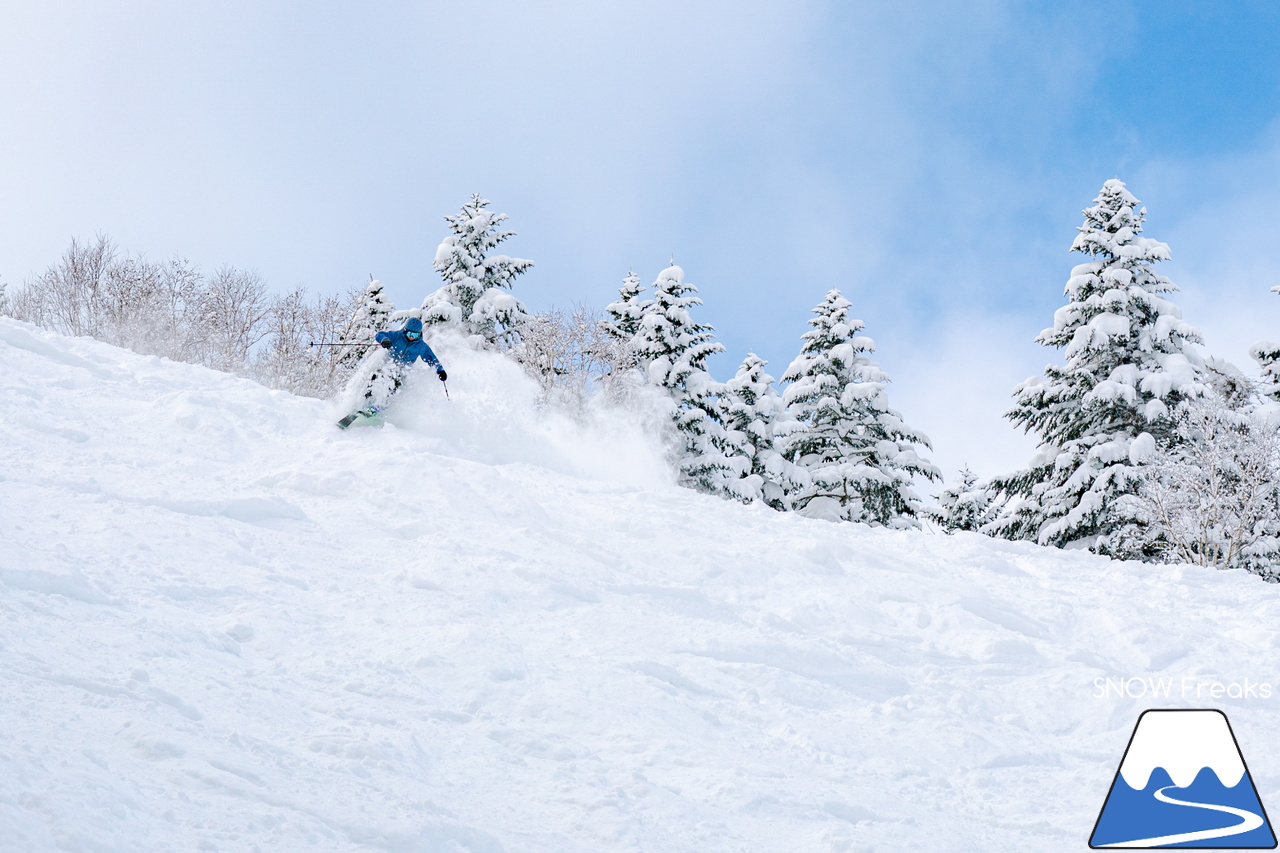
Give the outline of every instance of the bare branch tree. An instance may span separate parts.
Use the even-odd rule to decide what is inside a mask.
[[[556,307],[530,317],[519,326],[521,341],[513,350],[516,358],[541,387],[544,401],[580,415],[593,395],[615,389],[617,376],[632,363],[626,343],[611,332],[597,311],[578,305],[571,315]]]
[[[266,322],[267,332],[265,346],[253,363],[252,376],[264,384],[297,394],[321,397],[327,397],[338,390],[345,378],[338,368],[342,350],[323,347],[310,347],[311,342],[329,340],[338,334],[346,315],[344,301],[337,297],[319,297],[310,301],[304,288],[299,288],[272,301]]]
[[[1280,450],[1280,437],[1274,427],[1241,410],[1233,409],[1220,397],[1211,396],[1187,404],[1177,430],[1182,441],[1175,449],[1157,456],[1149,465],[1134,505],[1137,519],[1145,525],[1149,544],[1166,560],[1221,568],[1244,568],[1274,579],[1280,559]]]
[[[230,372],[245,372],[248,368],[250,352],[268,333],[267,318],[271,307],[265,284],[257,273],[224,266],[216,271],[200,295],[197,320],[202,333],[201,341],[202,361],[209,367]]]
[[[14,316],[63,334],[76,336],[95,333],[100,319],[105,281],[109,269],[116,259],[116,246],[100,233],[92,244],[83,244],[74,239],[57,263],[51,266],[43,273],[28,279],[23,289],[14,299]]]

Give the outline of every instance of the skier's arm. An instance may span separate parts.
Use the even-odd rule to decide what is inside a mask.
[[[376,333],[375,338],[376,343],[384,348],[391,348],[390,335],[387,331],[380,331]]]
[[[440,377],[442,381],[447,377],[443,367],[429,346],[424,343],[424,352],[420,357],[430,366],[434,367],[437,373]]]

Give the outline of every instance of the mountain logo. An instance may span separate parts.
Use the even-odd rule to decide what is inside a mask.
[[[1144,849],[1167,848],[1206,849],[1276,849],[1277,841],[1229,723],[1222,711],[1207,709],[1151,709],[1140,716],[1094,828],[1089,845],[1093,849]]]

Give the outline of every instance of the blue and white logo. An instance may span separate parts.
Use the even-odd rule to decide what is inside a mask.
[[[1147,710],[1140,716],[1090,839],[1091,849],[1209,848],[1274,849],[1278,844],[1225,714],[1215,710]]]

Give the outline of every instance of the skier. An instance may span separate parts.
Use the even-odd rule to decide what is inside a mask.
[[[402,330],[382,331],[375,334],[375,341],[382,347],[389,350],[389,360],[388,365],[391,369],[388,373],[393,382],[392,393],[399,389],[407,369],[420,358],[435,369],[438,377],[443,383],[447,378],[447,373],[431,349],[422,338],[423,325],[421,320],[415,317],[407,319]],[[366,399],[372,400],[372,388],[366,392]]]
[[[383,348],[388,350],[388,357],[381,367],[370,376],[365,393],[366,408],[342,419],[338,425],[345,429],[363,416],[365,423],[381,423],[381,410],[386,407],[386,402],[401,386],[409,368],[420,359],[434,368],[441,382],[447,381],[447,373],[431,349],[422,338],[423,323],[419,318],[413,317],[406,320],[402,329],[377,332],[374,340]],[[390,388],[386,390],[383,402],[379,404],[375,398],[375,390],[379,385],[380,373],[390,380]]]

